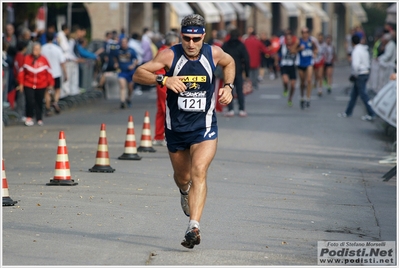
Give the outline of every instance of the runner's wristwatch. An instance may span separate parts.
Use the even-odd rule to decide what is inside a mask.
[[[158,85],[163,86],[164,75],[160,74],[156,76],[156,81]]]
[[[224,87],[227,86],[229,86],[233,91],[235,87],[234,84],[230,83],[228,83],[224,84]]]

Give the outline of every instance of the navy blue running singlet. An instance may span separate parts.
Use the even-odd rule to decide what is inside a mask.
[[[183,82],[187,87],[186,91],[178,94],[171,90],[167,90],[166,111],[166,120],[165,125],[167,129],[177,132],[189,132],[207,128],[205,135],[213,126],[217,126],[215,110],[215,103],[216,99],[214,87],[214,75],[215,65],[213,61],[211,45],[204,43],[198,60],[190,60],[185,56],[181,43],[171,47],[174,53],[174,57],[171,68],[166,74],[166,76],[184,76]]]

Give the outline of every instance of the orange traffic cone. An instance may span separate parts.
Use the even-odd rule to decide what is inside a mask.
[[[100,137],[99,137],[97,154],[96,155],[96,161],[94,166],[88,171],[92,172],[114,172],[115,170],[110,166],[109,159],[108,147],[106,135],[106,128],[105,124],[101,124]]]
[[[6,177],[4,161],[4,158],[2,161],[2,194],[3,206],[12,206],[16,204],[18,202],[12,200],[9,195],[8,185]]]
[[[133,118],[132,116],[129,116],[128,121],[128,125],[126,134],[125,147],[124,153],[119,157],[118,158],[118,159],[123,160],[141,160],[142,156],[141,158],[137,153],[136,143],[134,127]]]
[[[59,140],[58,144],[57,155],[55,165],[55,170],[53,180],[49,180],[51,181],[45,185],[52,186],[73,186],[78,184],[78,183],[71,179],[70,167],[69,163],[68,152],[66,144],[65,136],[64,131],[60,131],[59,134]]]
[[[141,137],[140,146],[137,150],[140,152],[156,152],[156,150],[152,147],[151,132],[150,121],[149,112],[147,111],[146,110],[143,125],[142,133]]]

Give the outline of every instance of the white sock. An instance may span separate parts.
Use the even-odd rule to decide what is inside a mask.
[[[200,225],[199,227],[199,222],[194,220],[190,220],[189,223],[188,230],[190,230],[195,227],[199,229]]]

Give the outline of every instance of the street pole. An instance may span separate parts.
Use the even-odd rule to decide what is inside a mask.
[[[46,33],[47,25],[47,14],[48,16],[47,7],[47,3],[44,3],[43,6],[45,15],[44,13],[44,28],[45,26],[44,30]]]
[[[74,3],[69,2],[67,8],[67,21],[68,29],[71,30],[72,18],[72,4]]]

